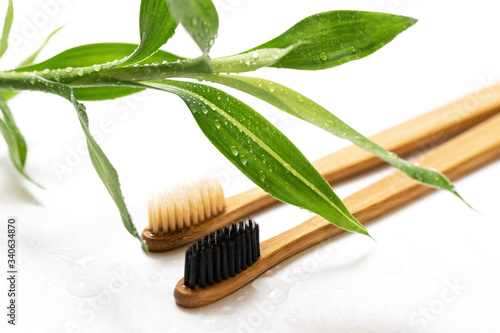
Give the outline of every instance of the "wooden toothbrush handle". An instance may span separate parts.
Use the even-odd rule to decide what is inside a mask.
[[[244,271],[227,280],[204,289],[197,287],[195,291],[183,286],[183,278],[179,281],[174,291],[174,296],[177,304],[184,307],[193,308],[198,307],[212,303],[226,296],[247,284],[269,269],[293,255],[343,231],[319,216],[315,216],[303,223],[283,233],[261,243],[261,258]],[[500,115],[497,115],[446,143],[434,149],[417,161],[421,166],[434,168],[446,174],[449,178],[454,179],[495,158],[500,156]],[[432,190],[431,188],[421,185],[398,171],[352,195],[343,200],[347,207],[359,221],[363,223]]]
[[[370,137],[371,140],[386,149],[400,155],[427,148],[446,141],[457,134],[500,112],[500,83],[497,83],[432,111],[417,117]],[[380,158],[355,145],[352,145],[343,149],[328,155],[312,163],[324,178],[330,183],[342,180],[384,163]],[[269,206],[278,201],[259,188],[255,188],[227,199],[227,205],[230,212],[239,211],[246,214]]]
[[[448,142],[432,150],[416,161],[422,166],[439,170],[451,179],[455,179],[500,155],[500,115],[496,115]],[[397,171],[348,197],[343,201],[350,212],[362,223],[370,220],[423,194],[433,191],[432,187],[425,186],[413,180],[401,172]],[[262,252],[268,256],[267,261],[275,261],[272,266],[296,253],[343,231],[319,216],[315,216],[300,225],[261,243]]]
[[[476,124],[500,111],[500,83],[498,83],[444,106],[375,135],[369,139],[388,150],[400,154],[405,154],[427,146],[441,143],[460,132]],[[258,187],[226,199],[226,210],[218,216],[198,225],[171,233],[159,234],[154,234],[146,228],[142,234],[151,252],[159,252],[171,250],[190,243],[210,232],[250,214],[278,202],[278,201]],[[316,168],[329,183],[335,182],[360,173],[383,163],[381,159],[355,145],[353,145],[322,158],[312,163]]]

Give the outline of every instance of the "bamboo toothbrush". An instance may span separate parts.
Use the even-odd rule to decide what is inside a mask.
[[[260,258],[240,273],[231,278],[204,288],[193,285],[194,291],[185,285],[184,279],[180,280],[175,287],[174,294],[176,303],[182,307],[193,308],[213,303],[239,289],[282,261],[299,252],[343,231],[319,216],[315,216],[303,223],[260,244]],[[459,177],[484,164],[500,156],[500,115],[496,115],[444,144],[435,148],[418,160],[422,166],[434,168],[442,172],[452,179]],[[349,210],[359,221],[363,223],[432,190],[414,181],[399,171],[387,177],[346,198],[344,202]],[[201,255],[212,247],[201,246]]]
[[[250,190],[225,199],[219,181],[212,179],[205,179],[195,184],[180,186],[170,192],[162,193],[150,200],[148,207],[149,215],[149,224],[142,233],[150,251],[155,252],[167,251],[190,243],[215,229],[219,228],[278,201],[259,188]],[[390,151],[401,155],[427,145],[441,142],[474,125],[500,111],[500,83],[482,90],[373,136],[371,140]],[[360,173],[383,163],[378,157],[353,145],[318,160],[312,163],[328,182],[332,183]]]

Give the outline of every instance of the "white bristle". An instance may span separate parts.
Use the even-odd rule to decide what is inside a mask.
[[[225,209],[225,199],[221,183],[217,178],[203,178],[201,180],[187,184],[179,185],[169,191],[160,192],[157,196],[153,196],[148,202],[148,206],[149,230],[154,234],[172,232],[195,225],[219,214]]]

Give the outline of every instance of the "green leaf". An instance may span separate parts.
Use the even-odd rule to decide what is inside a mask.
[[[148,87],[174,93],[181,97],[190,109],[196,121],[203,132],[219,151],[250,179],[256,184],[279,200],[305,208],[320,215],[334,224],[344,229],[368,235],[366,229],[351,215],[342,202],[335,194],[329,185],[303,155],[283,134],[264,118],[248,106],[230,95],[215,88],[195,83],[166,80],[151,82],[139,82],[137,86]]]
[[[8,6],[5,19],[2,33],[2,37],[0,43],[0,57],[4,54],[7,49],[8,45],[8,39],[10,32],[13,20],[13,1],[9,0]]]
[[[27,150],[26,143],[24,137],[21,133],[15,122],[12,114],[4,96],[1,92],[0,94],[0,108],[4,117],[5,122],[7,126],[10,130],[15,138],[18,147],[19,159],[21,166],[24,167],[26,158]]]
[[[356,131],[330,112],[318,104],[308,98],[289,88],[280,84],[264,79],[240,76],[222,75],[198,75],[196,78],[222,84],[243,91],[269,103],[278,108],[292,115],[315,125],[339,137],[349,140],[364,149],[370,152],[394,166],[402,171],[412,178],[426,185],[446,190],[454,194],[463,200],[457,192],[454,186],[446,176],[435,170],[420,167],[404,160],[400,158],[395,154],[388,151],[373,142]]]
[[[145,89],[127,87],[125,86],[106,86],[102,87],[94,87],[78,88],[74,88],[74,94],[76,99],[82,101],[97,101],[113,99],[130,95],[144,90]]]
[[[38,49],[21,63],[18,67],[25,67],[31,65],[35,60],[38,55],[41,51],[46,45],[49,41],[58,31],[64,27],[63,25],[55,30],[47,37],[45,41],[39,49]],[[14,97],[19,93],[17,92],[7,90],[3,90],[2,92],[6,100],[8,100]]]
[[[0,129],[9,149],[9,155],[14,166],[18,172],[28,180],[40,187],[44,188],[28,176],[24,169],[27,151],[27,146],[23,136],[21,133],[14,120],[4,95],[0,92],[0,106],[4,119],[0,119]]]
[[[205,55],[208,53],[216,38],[219,24],[217,12],[215,7],[211,0],[165,0],[167,3],[175,19],[182,24],[198,45]]]
[[[237,73],[253,71],[263,67],[270,67],[288,54],[295,48],[303,43],[296,43],[286,48],[280,49],[281,48],[261,49],[231,56],[216,58],[211,60],[211,65],[216,73],[226,72],[227,73]]]
[[[172,37],[178,24],[171,15],[166,3],[165,0],[141,0],[140,17],[139,23],[140,31],[140,45],[127,59],[121,66],[125,66],[131,64],[136,63],[149,57],[153,54]]]
[[[69,49],[45,61],[35,65],[20,68],[13,70],[16,72],[42,72],[48,70],[54,70],[72,68],[72,72],[78,73],[79,68],[86,68],[91,67],[95,64],[107,63],[119,59],[126,57],[139,47],[137,44],[120,43],[98,43],[84,45]],[[74,88],[75,97],[79,100],[101,100],[117,98],[131,94],[143,90],[127,87],[110,87]],[[148,58],[139,62],[138,65],[167,62],[172,62],[185,60],[185,58],[160,50]],[[7,92],[12,95],[15,92]]]
[[[310,16],[302,20],[281,35],[249,51],[266,48],[285,48],[300,41],[305,43],[296,48],[285,57],[272,66],[274,67],[307,70],[316,70],[329,68],[343,64],[350,61],[362,58],[376,51],[388,43],[399,34],[417,22],[418,20],[408,17],[382,13],[358,11],[347,11],[343,10],[324,12]]]
[[[64,69],[68,67],[76,68],[79,67],[87,67],[108,62],[112,62],[115,60],[122,59],[132,53],[138,48],[138,44],[120,43],[97,43],[95,44],[88,44],[72,48],[62,52],[51,58],[38,64],[15,69],[16,72],[28,72],[58,69]],[[160,50],[149,58],[138,63],[141,64],[166,61],[171,62],[179,60],[184,60],[185,58]]]
[[[243,54],[213,59],[210,62],[213,69],[219,72],[242,72],[255,70],[262,67],[266,67],[271,65],[290,52],[295,46],[295,44],[285,49],[268,49],[258,50]],[[111,99],[128,95],[143,90],[124,86],[120,87],[110,87],[106,86],[104,87],[75,88],[74,93],[78,100],[100,100]],[[202,68],[203,72],[211,69],[207,66],[206,68]]]
[[[25,67],[30,65],[35,61],[39,54],[42,50],[47,44],[54,35],[64,27],[63,25],[55,30],[49,35],[41,46],[32,54],[28,57],[22,62],[20,64],[18,67]]]
[[[10,76],[0,76],[0,89],[27,90],[40,91],[55,94],[64,98],[72,103],[77,113],[78,119],[86,137],[89,154],[93,165],[99,176],[115,203],[120,213],[124,225],[128,232],[141,241],[144,250],[147,251],[147,246],[137,231],[133,223],[127,208],[121,191],[119,179],[116,171],[104,153],[90,133],[88,117],[84,105],[78,102],[75,98],[71,87],[67,85],[50,81],[29,73],[12,73],[11,71]]]
[[[132,81],[153,80],[174,77],[178,77],[195,73],[213,73],[213,70],[209,63],[207,56],[202,56],[197,58],[167,63],[168,62],[140,65],[129,67],[123,67],[114,68],[104,71],[98,71],[91,75],[72,81],[64,77],[68,74],[63,71],[54,72],[50,71],[41,75],[43,77],[52,78],[64,80],[69,80],[71,87],[80,87],[103,86],[112,85],[119,86],[128,81]],[[53,74],[59,74],[56,76]]]

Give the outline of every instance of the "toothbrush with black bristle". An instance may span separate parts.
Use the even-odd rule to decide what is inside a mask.
[[[204,178],[199,181],[179,186],[170,191],[164,191],[151,198],[148,205],[149,224],[143,231],[142,236],[151,252],[168,251],[192,242],[213,230],[223,227],[278,201],[259,188],[252,189],[225,199],[222,186],[216,178]],[[480,92],[470,95],[375,135],[370,139],[388,150],[398,154],[405,154],[429,144],[434,144],[439,139],[448,139],[500,111],[500,82]],[[363,172],[383,163],[378,157],[353,145],[322,158],[313,163],[316,168],[328,182],[332,183]],[[470,98],[476,100],[479,95],[484,96],[465,113],[456,111],[469,103]]]
[[[201,289],[213,285],[234,276],[253,264],[260,256],[259,226],[250,218],[245,221],[241,221],[217,230],[199,239],[188,247],[185,258],[185,264],[184,285],[189,287],[189,289],[194,290],[198,284]]]
[[[185,277],[177,283],[174,292],[175,302],[182,307],[193,308],[210,304],[236,291],[282,261],[299,252],[343,231],[318,215],[295,227],[260,243],[260,256],[253,256],[258,247],[258,226],[251,220],[245,223],[241,222],[208,235],[191,245],[186,254]],[[417,161],[422,166],[439,170],[452,180],[500,156],[500,136],[498,132],[500,125],[500,114],[489,119],[451,140],[432,150]],[[432,188],[422,185],[398,171],[363,189],[345,199],[344,203],[351,213],[362,223],[366,222],[423,194],[431,192]],[[248,261],[250,250],[252,254],[252,262]]]

